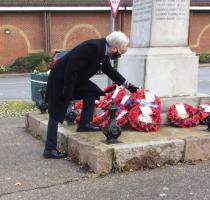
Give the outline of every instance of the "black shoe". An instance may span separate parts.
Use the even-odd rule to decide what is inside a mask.
[[[67,155],[58,151],[59,150],[44,150],[43,157],[44,155],[44,158],[58,159],[62,159],[67,157]]]
[[[77,129],[77,132],[93,132],[100,131],[100,128],[97,126],[93,125],[89,123],[85,123],[87,124],[80,124]]]

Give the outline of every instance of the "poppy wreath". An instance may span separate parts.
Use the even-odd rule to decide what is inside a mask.
[[[103,110],[107,110],[110,106],[112,101],[111,98],[109,99],[104,99],[100,101],[99,109],[100,108]]]
[[[117,119],[116,120],[117,125],[121,127],[129,122],[128,119],[128,113],[126,114],[121,117],[120,117]],[[97,124],[102,131],[108,124],[110,119],[110,116],[108,115],[102,120],[100,120],[98,124]]]
[[[202,104],[198,106],[198,108],[200,119],[200,124],[206,125],[207,123],[206,124],[206,119],[210,114],[210,103],[204,103],[206,104]]]
[[[77,101],[74,103],[74,109],[78,109],[76,110],[82,109],[83,103],[83,101],[81,100]]]
[[[174,126],[182,128],[194,127],[200,124],[199,123],[200,118],[199,113],[200,113],[198,109],[188,104],[174,104],[170,106],[168,111],[167,114],[168,119],[170,123]],[[177,105],[183,105],[186,111],[186,115],[187,114],[185,117],[181,117],[178,113],[176,106]]]
[[[150,106],[152,110],[155,115],[159,115],[161,111],[162,107],[160,98],[154,94],[152,92],[154,99],[147,99],[147,95],[145,94],[149,94],[152,93],[148,90],[140,89],[138,89],[135,93],[131,94],[130,99],[130,107],[132,108],[136,106],[146,106],[146,105]]]
[[[111,84],[113,85],[110,85],[104,88],[103,91],[106,95],[105,95],[104,99],[105,101],[110,99],[112,96],[114,92],[117,87],[117,85],[115,84]]]
[[[105,111],[105,112],[99,115],[93,117],[92,123],[95,125],[99,126],[100,129],[103,129],[108,123],[110,116],[109,118],[108,111]],[[75,120],[76,123],[79,123],[80,121],[81,115],[78,115]]]
[[[100,105],[100,100],[95,100],[95,106],[97,109]]]
[[[116,122],[118,126],[123,127],[121,126],[125,125],[129,123],[128,114],[129,112],[126,110],[121,111],[119,114],[119,111],[116,115]]]
[[[78,115],[75,120],[76,123],[78,124],[80,121],[81,115]]]
[[[109,114],[108,116],[103,122],[98,125],[101,130],[103,130],[108,124],[110,118]]]
[[[126,94],[127,93],[124,87],[120,87],[120,88],[115,90],[116,94],[115,92],[112,96],[113,101],[114,99],[115,105],[117,105],[121,102],[123,98]]]
[[[78,110],[82,109],[83,104],[83,100],[79,100],[75,102],[74,105],[74,109]],[[95,106],[96,108],[100,107],[100,101],[99,100],[95,100]]]
[[[117,86],[116,84],[111,84],[113,85],[109,85],[103,89],[104,94],[105,93],[109,93],[115,90]]]
[[[120,88],[115,87],[117,88],[113,91],[112,91],[105,96],[103,100],[101,100],[99,107],[103,109],[104,110],[108,109],[111,105],[112,99],[114,100],[116,106],[117,105],[118,105],[126,94],[126,91],[124,87],[118,87]]]
[[[112,85],[110,86],[105,87],[107,88],[106,90],[104,89],[103,91],[108,91],[110,92],[106,94],[102,100],[100,100],[100,102],[98,106],[100,108],[104,110],[106,110],[111,104],[111,98],[114,93],[114,91],[116,87],[115,85],[115,87]],[[111,91],[110,89],[111,87]]]
[[[92,123],[99,126],[101,124],[109,117],[109,111],[107,110],[102,113],[93,117]]]
[[[130,105],[131,103],[130,96],[132,95],[125,95],[121,101],[118,105],[121,111],[122,110],[130,110],[131,109]]]
[[[99,126],[101,128],[99,129],[103,129],[108,123],[109,119],[108,111],[105,111],[105,112],[99,115],[93,117],[92,123]],[[75,120],[76,123],[79,123],[80,121],[81,115],[78,115]]]
[[[156,114],[152,113],[151,115],[146,115],[142,114],[142,112],[139,106],[134,106],[129,112],[128,117],[130,124],[134,129],[138,131],[149,132],[154,132],[159,130],[160,129],[160,125],[162,120],[160,114]],[[147,121],[142,119],[150,119]]]
[[[114,100],[115,106],[118,106],[118,110],[116,113],[116,123],[121,127],[125,125],[130,123],[133,128],[139,131],[158,131],[160,127],[161,119],[160,115],[161,107],[161,103],[160,98],[154,95],[154,93],[150,93],[148,90],[138,89],[135,93],[131,94],[131,93],[128,94],[126,89],[122,86],[118,88],[116,84],[112,84],[114,85],[107,86],[103,91],[107,93],[108,92],[102,100],[95,102],[95,106],[100,108],[105,111],[102,114],[94,116],[92,122],[93,124],[97,125],[102,129],[107,125],[110,118],[109,113],[109,109],[111,105],[112,99]],[[140,108],[141,107],[149,107],[151,114],[147,117],[151,120],[147,121]],[[82,101],[75,102],[75,109],[82,109]],[[81,117],[77,115],[76,122],[79,123]],[[147,99],[148,95],[150,97]]]

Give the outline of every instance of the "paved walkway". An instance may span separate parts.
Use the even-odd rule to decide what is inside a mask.
[[[195,165],[182,164],[175,166],[167,166],[159,169],[109,175],[102,177],[97,178],[83,170],[72,162],[64,160],[46,160],[42,158],[43,143],[29,135],[25,131],[23,118],[14,119],[0,119],[0,200],[89,200],[162,200],[166,199],[173,200],[210,200],[210,162],[195,163]],[[15,186],[19,182],[20,186]]]
[[[0,120],[0,188],[0,199],[7,199],[6,197],[16,193],[17,196],[24,191],[36,191],[41,189],[53,187],[57,185],[61,185],[67,183],[77,181],[77,180],[87,176],[87,172],[83,171],[79,166],[77,166],[73,163],[66,160],[47,160],[42,158],[43,144],[41,141],[35,139],[28,134],[25,130],[24,118],[14,118],[12,119],[8,119]],[[14,186],[20,182],[21,186]]]

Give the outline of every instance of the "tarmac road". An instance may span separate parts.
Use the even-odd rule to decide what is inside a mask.
[[[31,98],[31,82],[30,75],[28,74],[24,74],[20,75],[0,75],[0,100],[15,99],[21,99],[30,100]],[[92,78],[92,81],[96,83],[102,89],[107,86],[108,81],[106,76],[104,75],[97,75]]]
[[[31,99],[30,76],[29,74],[25,74],[21,75],[1,75],[0,78],[0,100],[15,99]]]
[[[97,178],[88,172],[82,169],[72,161],[62,160],[47,160],[42,158],[42,153],[44,146],[42,142],[34,138],[25,131],[23,118],[13,118],[9,119],[0,119],[0,200],[89,200],[179,200],[210,200],[210,161],[206,161],[195,163],[195,165],[183,164],[150,170],[117,174],[113,174]]]
[[[199,68],[198,79],[198,92],[201,93],[206,94],[210,94],[210,66],[206,67],[201,67]]]
[[[0,100],[13,99],[31,99],[31,92],[30,75],[28,74],[26,75],[1,75],[0,78]],[[210,66],[204,66],[206,67],[201,67],[199,68],[198,81],[198,92],[201,93],[206,94],[210,94]],[[106,75],[95,75],[92,79],[92,81],[96,83],[100,88],[104,88],[108,84],[108,80]]]

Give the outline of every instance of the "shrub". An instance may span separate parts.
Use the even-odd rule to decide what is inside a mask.
[[[31,54],[27,57],[27,61],[30,63],[30,67],[34,70],[42,61],[44,61],[48,63],[50,59],[50,55],[47,53],[33,53],[35,54]]]
[[[0,73],[8,73],[9,72],[9,68],[8,67],[4,65],[0,65]]]
[[[203,53],[198,55],[199,57],[199,62],[202,63],[210,63],[210,53]]]
[[[10,66],[12,72],[29,72],[31,71],[29,62],[28,62],[26,58],[22,57],[20,57],[16,59],[14,63]]]
[[[41,64],[43,65],[43,62],[48,63],[50,59],[50,54],[46,53],[34,53],[27,56],[28,57],[23,57],[17,58],[13,64],[11,66],[11,71],[16,72],[33,72],[35,68]]]
[[[34,69],[38,72],[44,72],[48,71],[48,63],[44,60],[42,60],[41,63],[39,63],[37,67]]]

